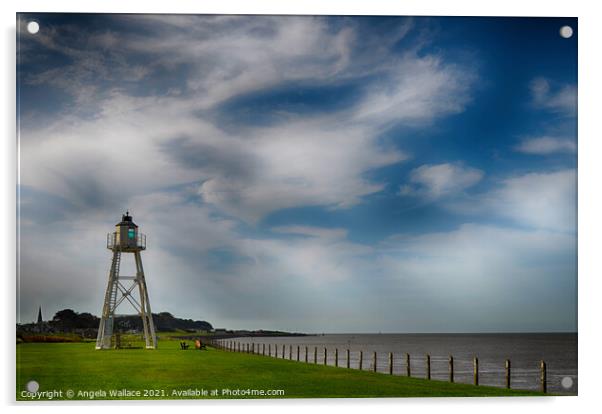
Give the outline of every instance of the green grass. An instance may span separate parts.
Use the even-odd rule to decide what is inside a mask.
[[[17,400],[29,400],[20,395],[29,380],[36,380],[40,385],[39,391],[62,390],[65,400],[66,390],[117,390],[121,389],[140,390],[159,390],[158,398],[184,398],[172,395],[173,390],[202,389],[206,390],[241,389],[285,390],[284,398],[349,397],[423,397],[446,396],[511,396],[542,395],[534,392],[452,383],[414,378],[310,364],[249,354],[227,352],[210,348],[206,351],[180,350],[178,341],[161,341],[158,350],[145,350],[141,349],[96,351],[93,343],[25,343],[17,346]],[[229,398],[257,398],[249,395]],[[78,395],[72,399],[89,399]],[[229,396],[219,395],[212,397],[225,398]],[[103,399],[119,399],[107,396]]]

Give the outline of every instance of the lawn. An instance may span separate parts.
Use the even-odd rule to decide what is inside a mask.
[[[355,397],[421,397],[444,396],[509,396],[542,395],[534,392],[435,381],[318,365],[248,354],[228,352],[211,348],[201,351],[191,349],[184,351],[180,350],[179,342],[166,340],[161,342],[158,350],[129,349],[96,351],[93,343],[25,343],[17,345],[17,400],[30,400],[21,393],[31,379],[39,383],[39,392],[55,390],[63,392],[57,399],[68,399],[66,390],[72,390],[76,394],[71,399],[89,399],[89,393],[96,392],[95,399],[196,398],[275,398],[270,396],[244,395],[247,390],[285,390],[279,398]],[[140,395],[110,396],[110,390],[140,391]],[[232,390],[230,395],[223,390]],[[77,393],[85,390],[88,394]],[[208,395],[198,395],[204,392]]]

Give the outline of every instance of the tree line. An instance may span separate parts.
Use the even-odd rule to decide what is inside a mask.
[[[71,309],[64,309],[57,312],[51,320],[44,323],[50,328],[55,331],[62,332],[74,332],[80,330],[98,329],[100,318],[87,312],[78,313]],[[213,329],[212,325],[206,321],[177,318],[168,312],[152,313],[152,316],[156,331],[189,330],[193,331],[200,330],[204,330],[208,331]],[[141,318],[137,315],[124,315],[115,317],[114,329],[121,332],[134,331],[139,331],[143,330]]]

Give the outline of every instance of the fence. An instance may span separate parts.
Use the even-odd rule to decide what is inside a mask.
[[[428,354],[420,357],[412,356],[408,353],[400,355],[391,352],[386,354],[374,352],[368,367],[364,362],[365,351],[356,351],[354,356],[350,349],[345,349],[344,356],[339,357],[339,347],[329,353],[328,347],[313,346],[313,352],[308,345],[304,345],[304,352],[302,357],[300,345],[293,345],[289,344],[287,349],[285,344],[270,344],[242,343],[235,340],[220,339],[210,341],[211,345],[219,349],[232,352],[242,352],[306,363],[329,365],[336,367],[343,366],[347,369],[369,370],[394,375],[400,375],[404,370],[407,377],[420,377],[429,380],[433,379],[433,364],[446,365],[446,377],[449,382],[455,382],[458,373],[466,376],[469,362],[472,384],[479,386],[482,373],[479,366],[479,359],[475,356],[472,361],[456,360],[451,354],[447,357],[432,357]],[[488,370],[488,372],[503,373],[504,388],[510,389],[513,381],[511,360],[507,359],[500,370]],[[548,390],[547,367],[546,361],[540,360],[537,371],[539,385],[538,389],[545,394]],[[441,377],[441,370],[436,373]],[[415,370],[421,371],[417,376]],[[460,364],[461,370],[457,371]]]

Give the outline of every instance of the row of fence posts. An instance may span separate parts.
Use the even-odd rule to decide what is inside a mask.
[[[246,343],[241,346],[241,342],[231,341],[215,340],[211,342],[213,346],[227,351],[253,353],[254,354],[266,355],[266,343],[261,344],[261,352],[259,352],[259,343],[256,351],[255,347],[255,343]],[[540,360],[540,391],[547,394],[547,367],[545,361]],[[505,388],[511,389],[511,360],[505,360]],[[479,361],[477,357],[473,358],[473,384],[479,386]],[[451,354],[448,359],[449,373],[449,381],[454,383],[454,358]],[[427,353],[425,358],[426,368],[426,378],[431,381],[431,356]],[[411,378],[411,359],[409,353],[405,353],[406,376]],[[394,360],[392,351],[388,355],[388,371],[389,375],[393,375]],[[374,351],[372,357],[372,368],[373,372],[377,372],[377,352]],[[363,371],[363,351],[359,351],[359,360],[358,369]],[[316,346],[313,351],[313,363],[318,364],[318,347]],[[350,369],[350,350],[346,349],[346,368]],[[334,363],[336,368],[339,366],[338,348],[335,348]],[[325,346],[323,357],[323,365],[327,365],[328,350]],[[296,345],[296,360],[300,362],[300,346]],[[293,360],[293,345],[289,345],[289,360]],[[285,359],[286,345],[282,344],[281,359]],[[305,346],[304,362],[308,363],[308,346]],[[267,344],[268,356],[272,356],[272,344]],[[274,357],[278,359],[278,345],[274,343],[275,353]]]

